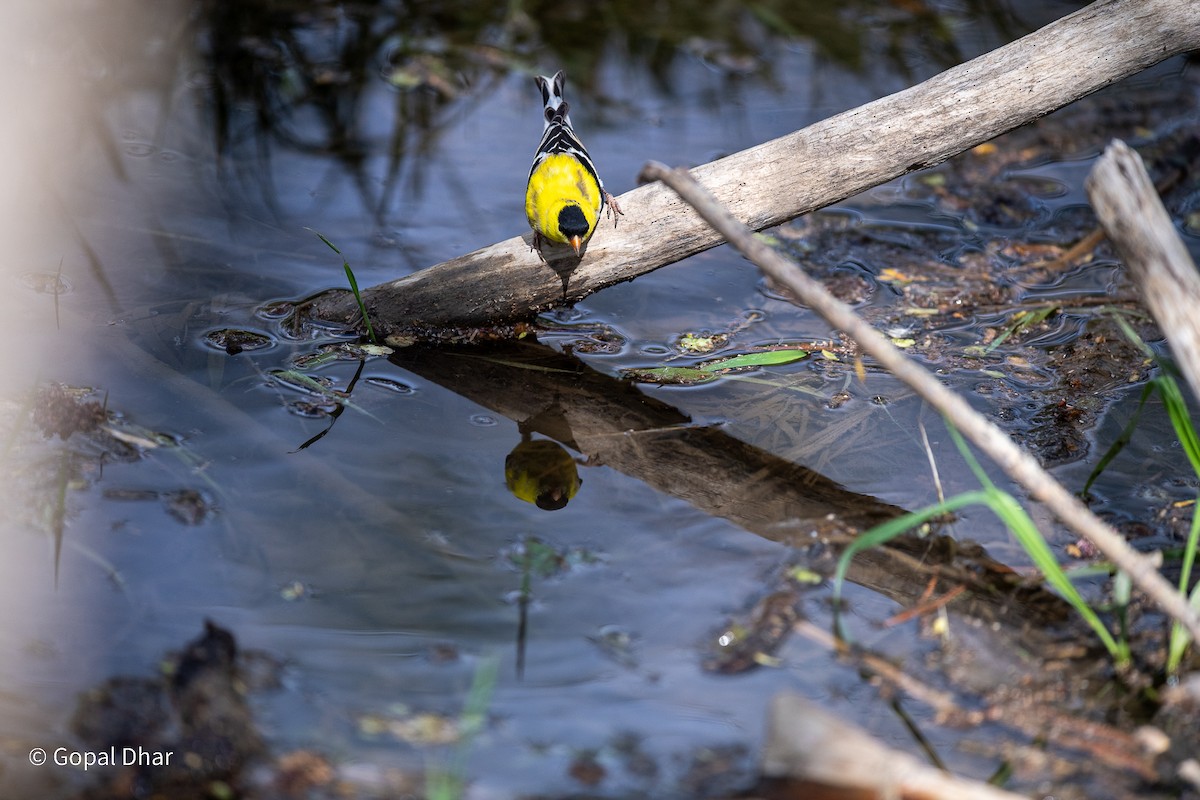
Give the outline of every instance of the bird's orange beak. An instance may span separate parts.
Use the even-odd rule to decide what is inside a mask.
[[[580,256],[583,243],[583,238],[577,235],[569,238],[568,242],[577,256]]]

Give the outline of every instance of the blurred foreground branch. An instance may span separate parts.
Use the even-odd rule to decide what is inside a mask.
[[[927,168],[1183,51],[1200,48],[1200,19],[1194,0],[1100,0],[1027,36],[902,91],[832,117],[788,135],[695,168],[692,175],[754,231],[774,226],[912,171]],[[602,222],[583,257],[544,263],[530,250],[531,232],[367,290],[364,298],[373,323],[382,333],[434,338],[445,328],[497,326],[523,320],[563,302],[571,302],[722,243],[722,238],[663,186],[649,184],[619,197],[626,214],[616,229]],[[349,294],[331,294],[315,302],[314,315],[330,321],[361,325],[357,304]],[[569,273],[569,289],[564,293],[561,275]]]
[[[697,213],[768,277],[784,287],[836,329],[840,329],[885,368],[911,388],[951,422],[1029,493],[1030,497],[1046,505],[1064,524],[1089,540],[1167,614],[1184,624],[1196,641],[1200,643],[1200,618],[1158,571],[1153,560],[1134,551],[1117,531],[1105,524],[1004,433],[928,371],[903,354],[888,339],[787,258],[757,238],[685,170],[652,163],[643,169],[645,179],[661,181],[696,209]]]
[[[845,791],[848,796],[878,798],[920,798],[927,800],[1020,800],[1020,796],[983,783],[962,779],[922,762],[913,756],[886,746],[864,731],[793,693],[782,693],[775,697],[770,705],[767,735],[762,761],[763,776],[803,781],[814,797],[816,787],[836,787]],[[795,796],[809,796],[797,790]]]

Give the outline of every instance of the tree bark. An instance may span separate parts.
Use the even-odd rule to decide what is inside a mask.
[[[1166,336],[1195,398],[1200,398],[1200,320],[1196,317],[1200,304],[1200,276],[1163,205],[1137,153],[1119,140],[1111,144],[1093,168],[1086,185],[1090,200],[1104,229],[1136,281],[1160,329]]]
[[[1200,19],[1195,0],[1100,0],[1027,36],[902,91],[832,117],[788,135],[695,168],[692,175],[747,225],[755,231],[774,226],[912,171],[927,168],[1178,53],[1200,48]],[[371,320],[380,332],[436,339],[439,329],[499,326],[530,318],[539,311],[584,297],[722,243],[722,239],[668,188],[647,184],[618,198],[625,214],[615,228],[603,219],[581,260],[554,252],[546,264],[531,249],[531,232],[369,289],[363,294]],[[358,324],[359,312],[353,297],[338,293],[315,302],[314,315],[330,321]],[[566,290],[561,276],[570,272]]]

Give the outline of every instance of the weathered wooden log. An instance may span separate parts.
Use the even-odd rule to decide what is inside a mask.
[[[754,231],[774,226],[912,171],[938,164],[954,155],[1044,115],[1175,54],[1200,48],[1200,17],[1194,0],[1100,0],[1012,43],[942,73],[918,85],[835,116],[788,135],[693,169],[693,176]],[[521,320],[566,301],[576,301],[610,285],[628,280],[721,243],[723,239],[665,187],[648,184],[618,198],[626,213],[616,228],[602,221],[581,261],[554,259],[548,266],[530,249],[531,232],[367,290],[364,299],[375,327],[385,333],[407,332],[420,338],[445,327],[486,327]],[[360,313],[352,297],[336,293],[316,302],[315,316],[354,325]],[[573,267],[566,292],[558,272]]]
[[[1166,336],[1195,398],[1200,398],[1200,319],[1196,316],[1200,305],[1200,276],[1158,195],[1139,156],[1123,142],[1117,140],[1110,145],[1090,173],[1086,186],[1090,200],[1105,231],[1133,276],[1159,327]]]

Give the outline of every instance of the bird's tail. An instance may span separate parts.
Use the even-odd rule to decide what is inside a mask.
[[[544,105],[544,130],[549,127],[556,118],[560,118],[562,122],[569,127],[571,125],[568,113],[568,107],[563,95],[565,76],[563,71],[559,70],[553,77],[538,76],[534,79],[542,94]]]

